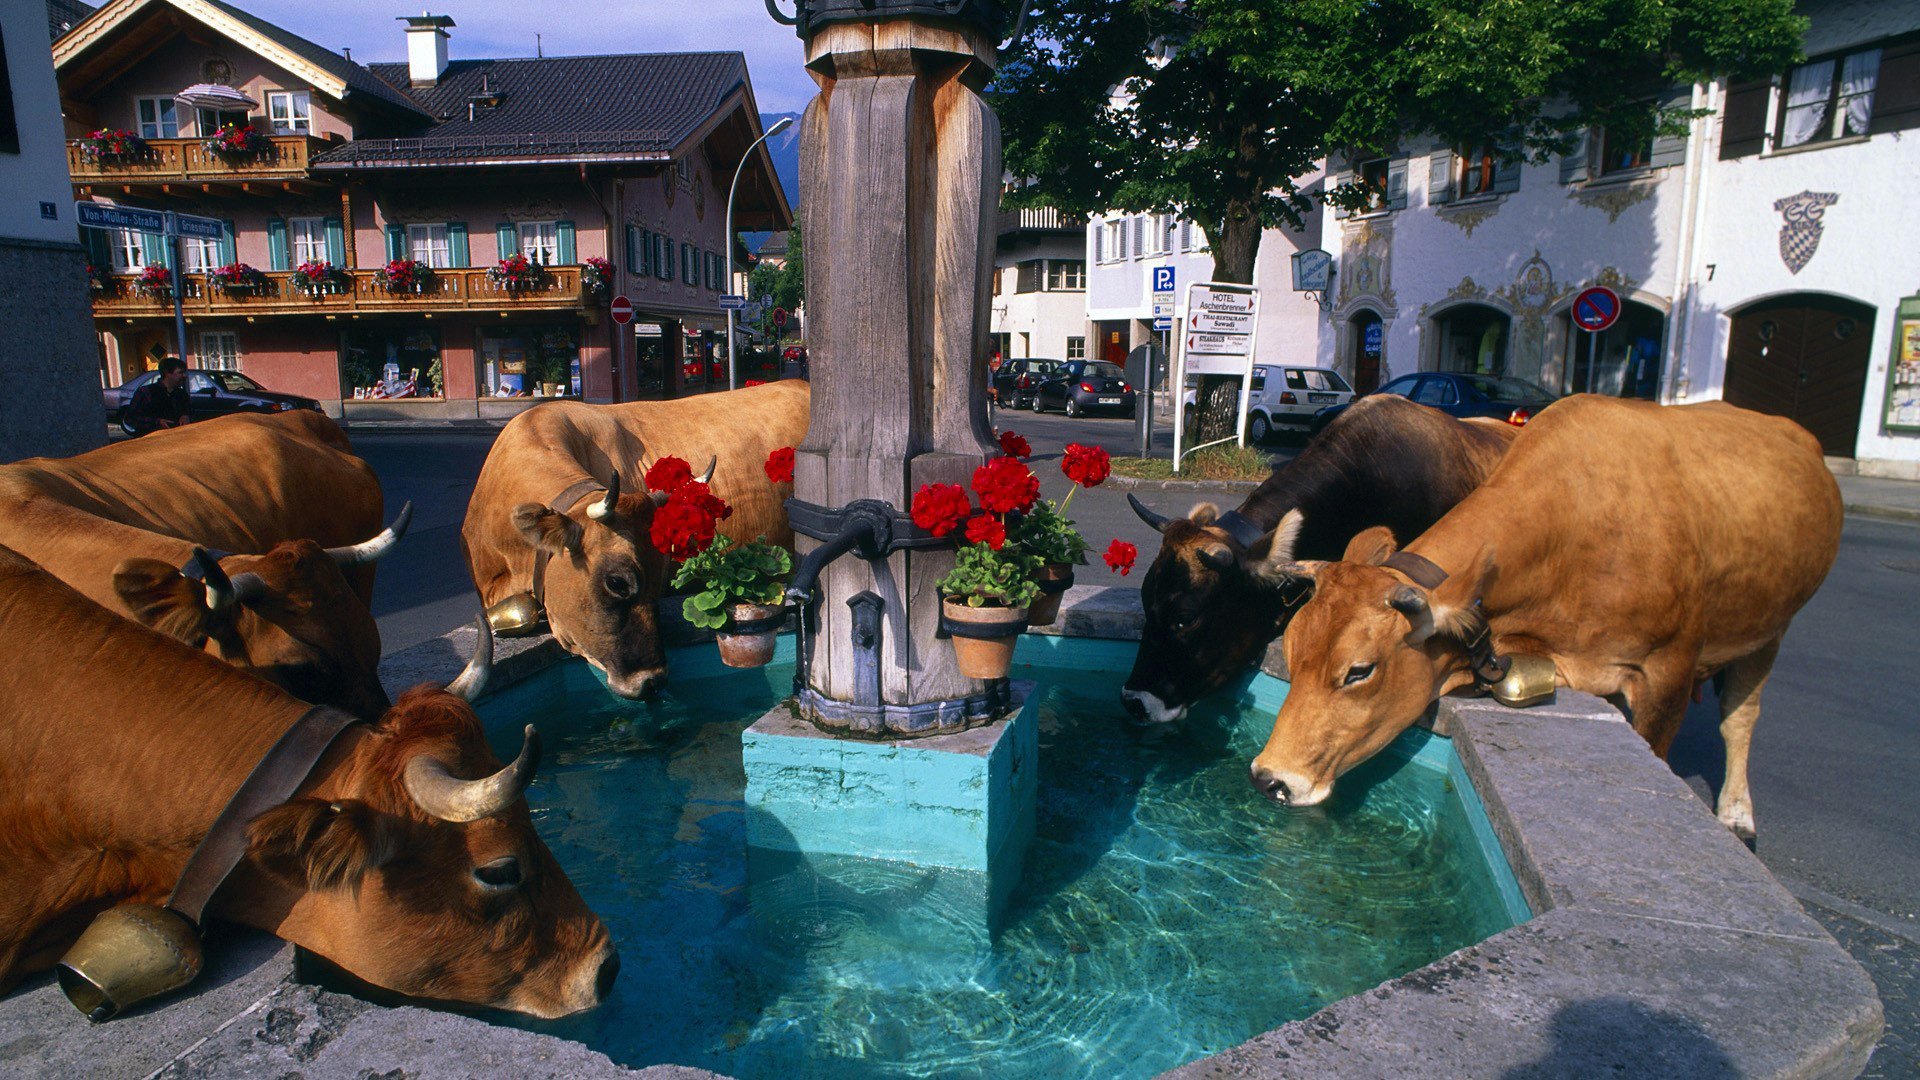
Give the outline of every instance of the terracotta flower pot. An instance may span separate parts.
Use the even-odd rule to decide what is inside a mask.
[[[1042,590],[1039,596],[1029,607],[1029,624],[1035,626],[1049,625],[1057,621],[1065,591],[1075,582],[1073,564],[1063,562],[1046,563],[1036,580]]]
[[[1029,609],[1024,607],[973,607],[950,599],[943,601],[943,613],[949,623],[988,632],[999,631],[990,637],[976,638],[954,632],[951,638],[960,674],[969,678],[982,679],[1004,678],[1010,669],[1015,645],[1028,620]]]
[[[735,633],[723,630],[716,633],[716,642],[723,665],[739,668],[751,668],[764,666],[772,660],[776,646],[777,628],[770,628],[763,631],[748,633]],[[744,603],[732,605],[730,626],[762,621],[778,617],[783,609],[773,606]]]

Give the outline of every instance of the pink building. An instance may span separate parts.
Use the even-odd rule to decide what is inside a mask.
[[[217,0],[112,0],[54,42],[54,59],[69,136],[71,175],[78,197],[212,217],[226,225],[220,241],[182,241],[179,257],[190,364],[239,370],[272,389],[318,398],[330,413],[355,417],[495,418],[556,394],[603,402],[675,395],[725,378],[720,359],[726,230],[726,187],[762,128],[743,56],[734,52],[449,60],[450,17],[405,17],[409,62],[362,65]],[[103,380],[114,386],[176,351],[172,292],[150,268],[172,265],[168,242],[152,234],[84,230],[94,267],[94,318],[103,340]],[[792,215],[764,148],[745,164],[735,208],[736,230],[788,229]],[[636,315],[624,328],[608,316],[613,296],[629,296]],[[373,398],[412,381],[416,396]],[[134,137],[90,138],[100,128]]]

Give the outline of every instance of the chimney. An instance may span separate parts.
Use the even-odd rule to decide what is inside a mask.
[[[410,84],[415,87],[433,87],[448,66],[447,28],[456,25],[450,16],[435,16],[423,11],[420,17],[400,17],[407,25]]]

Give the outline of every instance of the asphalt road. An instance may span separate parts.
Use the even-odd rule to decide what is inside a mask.
[[[1914,840],[1920,753],[1920,685],[1913,680],[1920,605],[1920,525],[1849,517],[1838,562],[1822,590],[1795,622],[1765,693],[1750,766],[1759,833],[1756,852],[1873,974],[1887,1006],[1889,1032],[1868,1071],[1868,1076],[1920,1076],[1920,844]],[[474,479],[492,441],[491,433],[362,433],[354,434],[355,447],[379,471],[390,507],[411,498],[417,515],[407,539],[380,568],[374,606],[387,651],[403,648],[469,621],[478,611],[459,543],[459,527]],[[1059,456],[1067,442],[1099,443],[1118,455],[1135,452],[1132,421],[1000,413],[997,421],[1029,438],[1045,495],[1059,499],[1070,486],[1058,469]],[[1069,510],[1093,548],[1093,561],[1079,571],[1080,581],[1137,587],[1141,574],[1113,575],[1097,558],[1112,537],[1139,545],[1142,569],[1157,549],[1157,537],[1128,509],[1122,492],[1101,487],[1078,495]],[[1710,691],[1704,704],[1693,707],[1670,762],[1709,803],[1721,777],[1717,706]],[[1239,496],[1222,491],[1141,492],[1142,499],[1166,513],[1182,513],[1203,497],[1231,507]]]

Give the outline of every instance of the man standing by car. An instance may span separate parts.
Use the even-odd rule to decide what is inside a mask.
[[[138,389],[126,408],[126,425],[137,437],[160,429],[177,427],[189,421],[189,401],[185,385],[187,378],[185,362],[178,358],[169,356],[160,361],[158,377]]]

